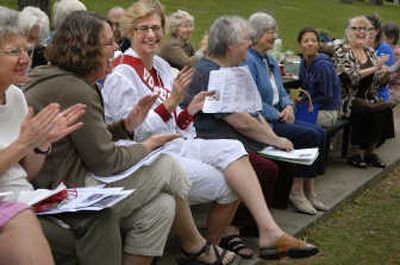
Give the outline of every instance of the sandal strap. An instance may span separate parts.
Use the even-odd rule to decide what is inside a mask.
[[[241,237],[238,235],[229,235],[222,238],[221,239],[220,246],[225,249],[230,250],[234,252],[237,252],[248,247]]]
[[[193,264],[216,265],[223,265],[223,260],[227,253],[227,250],[223,249],[221,253],[218,251],[218,247],[214,244],[209,241],[207,241],[204,245],[198,252],[194,253],[189,253],[182,248],[180,249],[181,253],[181,254],[185,255],[185,259],[177,259],[178,264],[184,264],[188,263]],[[209,263],[197,261],[197,258],[201,255],[209,252],[210,250],[211,249],[213,250],[215,255],[216,261],[212,263]],[[235,259],[234,259],[229,263],[225,265],[227,265],[232,264]],[[195,263],[190,263],[193,262]]]
[[[186,256],[188,260],[194,260],[198,258],[198,257],[204,253],[205,253],[209,252],[210,246],[213,244],[209,241],[207,241],[199,251],[195,253],[190,253],[186,251],[182,248],[180,249],[181,253],[185,255]]]
[[[219,254],[218,249],[216,245],[214,244],[212,244],[212,247],[216,257],[216,261],[211,265],[223,265],[222,261],[225,256],[227,252],[227,250],[223,249],[224,250],[220,253]]]

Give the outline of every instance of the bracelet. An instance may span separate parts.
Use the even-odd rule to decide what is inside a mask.
[[[48,155],[51,151],[52,148],[51,143],[46,151],[45,149],[44,151],[42,150],[37,147],[33,149],[34,153],[37,154],[44,155]]]

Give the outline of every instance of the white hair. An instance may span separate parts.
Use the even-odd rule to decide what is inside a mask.
[[[15,10],[10,9],[6,7],[0,6],[0,45],[2,45],[6,42],[7,42],[10,37],[18,36],[23,34],[22,30],[18,26],[18,16],[19,12]]]
[[[225,57],[228,49],[229,45],[238,43],[248,36],[250,32],[250,28],[248,22],[244,19],[238,16],[224,16],[217,18],[211,27],[208,38],[208,45],[207,50],[209,55],[217,57]]]
[[[187,22],[192,23],[190,24],[194,25],[194,17],[187,12],[188,11],[181,10],[177,10],[177,11],[171,14],[168,19],[168,30],[172,35],[176,35],[178,28],[183,24]]]
[[[75,11],[87,11],[86,7],[83,3],[78,0],[60,0],[56,2],[55,2],[53,6],[53,25],[56,29],[57,28],[69,14]]]
[[[251,37],[253,43],[254,43],[260,39],[264,34],[266,32],[269,30],[276,30],[277,26],[276,20],[269,14],[265,12],[257,12],[253,14],[252,14],[249,19],[250,27],[253,29]]]
[[[46,45],[46,40],[48,36],[49,32],[49,19],[46,13],[44,12],[39,8],[31,6],[26,6],[19,14],[18,23],[22,30],[27,34],[34,26],[38,26],[39,28],[39,41],[42,45]]]

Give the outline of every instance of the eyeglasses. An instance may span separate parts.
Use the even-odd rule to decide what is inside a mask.
[[[32,57],[34,49],[34,47],[32,46],[25,46],[27,47],[14,48],[7,50],[0,50],[0,55],[7,55],[17,57],[21,57],[21,55],[25,52],[30,57]]]
[[[370,28],[362,27],[357,27],[353,26],[349,28],[351,29],[349,30],[359,32],[363,31],[365,32],[370,31]]]
[[[154,32],[155,34],[163,32],[162,31],[162,26],[160,25],[154,25],[150,26],[144,25],[142,26],[138,26],[140,27],[135,28],[135,30],[143,34],[150,32],[148,31],[150,30]]]

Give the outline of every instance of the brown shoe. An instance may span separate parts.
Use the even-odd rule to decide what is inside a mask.
[[[269,247],[264,247],[259,249],[259,257],[262,259],[278,259],[286,256],[292,258],[304,258],[312,256],[318,253],[319,251],[318,247],[301,240],[295,238],[287,234],[284,234],[276,241],[275,246]]]

